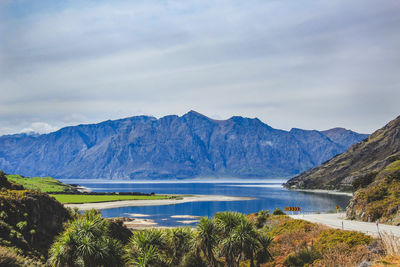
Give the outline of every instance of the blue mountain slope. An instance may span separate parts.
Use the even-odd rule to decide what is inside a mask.
[[[346,150],[352,144],[362,140],[367,136],[351,132],[328,132],[334,140],[322,132],[293,129],[289,132],[275,129],[257,119],[234,117],[227,120],[214,120],[194,111],[191,111],[181,117],[172,115],[158,119],[147,116],[140,116],[95,124],[67,127],[52,133],[38,136],[30,135],[13,135],[0,137],[0,168],[7,173],[16,173],[29,176],[51,176],[59,178],[155,178],[159,179],[174,178],[209,177],[275,177],[290,176],[299,173],[317,165]]]

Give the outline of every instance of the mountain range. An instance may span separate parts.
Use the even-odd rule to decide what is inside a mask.
[[[275,129],[255,118],[253,119],[236,116],[226,120],[214,120],[195,111],[191,111],[182,116],[170,115],[158,119],[150,116],[138,116],[93,124],[66,127],[52,133],[39,135],[21,134],[0,136],[0,169],[7,173],[16,173],[28,176],[51,176],[60,178],[146,179],[191,178],[198,177],[288,177],[310,169],[345,151],[353,144],[364,139],[368,136],[341,128],[336,128],[325,131],[294,129],[287,131]]]

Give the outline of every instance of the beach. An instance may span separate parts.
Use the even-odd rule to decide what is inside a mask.
[[[192,195],[190,196],[185,196],[180,199],[171,199],[149,200],[129,200],[106,202],[91,203],[73,204],[64,204],[65,207],[73,208],[77,208],[80,210],[86,210],[95,209],[99,210],[117,208],[125,207],[144,206],[151,206],[172,205],[190,202],[213,201],[237,201],[252,200],[256,198],[244,197],[238,197],[218,195]]]

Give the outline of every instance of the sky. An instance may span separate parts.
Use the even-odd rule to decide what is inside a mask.
[[[43,0],[0,0],[0,135],[31,131],[47,133],[65,126],[104,121],[145,114],[160,117],[171,114],[183,115],[191,109],[216,119],[226,119],[235,115],[258,118],[272,127],[287,130],[295,128],[324,130],[335,127],[342,127],[369,134],[400,114],[400,1],[396,0],[295,0],[222,0],[218,1],[198,0],[137,0],[133,1]]]

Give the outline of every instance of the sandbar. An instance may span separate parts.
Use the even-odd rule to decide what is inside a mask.
[[[145,214],[141,214],[129,213],[125,213],[125,214],[130,216],[133,217],[148,217],[151,215]]]
[[[169,217],[173,218],[186,219],[197,219],[201,218],[201,216],[185,215],[174,215]]]
[[[80,210],[86,210],[95,209],[99,210],[117,208],[123,207],[144,206],[151,206],[172,205],[190,202],[218,201],[235,201],[252,200],[256,198],[244,197],[239,197],[216,195],[192,195],[190,196],[185,196],[180,199],[170,199],[148,200],[127,200],[107,202],[92,203],[74,204],[64,204],[65,207],[76,208]]]
[[[198,220],[185,220],[181,221],[176,221],[179,223],[186,224],[190,224],[195,223],[200,221]]]

